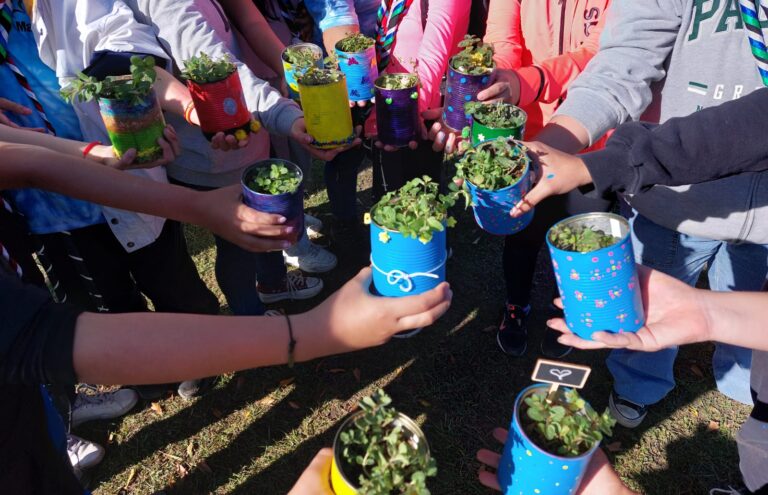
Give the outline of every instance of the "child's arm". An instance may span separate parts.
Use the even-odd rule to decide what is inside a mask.
[[[272,29],[252,0],[219,0],[230,20],[234,23],[245,38],[253,51],[260,59],[266,63],[277,76],[283,77],[283,69],[281,56],[285,46]]]
[[[492,45],[494,49],[494,59],[499,69],[515,69],[521,66],[522,47],[523,45],[520,16],[521,0],[491,0],[489,4],[486,31],[484,42]]]

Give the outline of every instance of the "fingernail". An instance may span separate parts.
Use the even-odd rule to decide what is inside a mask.
[[[290,248],[292,245],[292,243],[288,241],[285,241],[281,244],[281,248],[284,249]]]
[[[287,220],[287,218],[282,216],[277,219],[277,222],[281,224],[286,222]]]
[[[293,226],[289,226],[284,228],[284,233],[289,234],[295,232],[296,228]]]

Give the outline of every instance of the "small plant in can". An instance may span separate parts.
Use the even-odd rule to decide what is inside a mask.
[[[558,225],[553,227],[550,233],[550,242],[556,247],[565,251],[571,251],[581,253],[586,253],[609,247],[617,243],[620,239],[597,228],[583,225],[574,226]]]
[[[343,52],[348,53],[357,53],[362,52],[375,45],[375,40],[360,33],[354,33],[342,39],[337,43],[336,47]]]
[[[203,84],[215,82],[223,80],[235,71],[236,67],[226,55],[217,59],[213,59],[205,53],[201,53],[200,55],[192,57],[185,61],[185,67],[181,75],[186,79],[191,80],[199,84]]]
[[[299,187],[300,179],[294,171],[282,164],[273,163],[269,166],[261,167],[258,171],[251,179],[247,185],[253,191],[264,194],[275,195],[294,192]]]
[[[473,35],[468,35],[457,45],[462,49],[459,53],[452,57],[450,63],[452,68],[463,74],[472,75],[481,75],[490,73],[495,67],[493,59],[494,51],[492,45],[485,43],[479,38]]]
[[[476,122],[491,128],[498,129],[515,128],[520,127],[525,124],[526,116],[524,112],[519,108],[513,105],[502,102],[498,102],[487,104],[476,102],[467,102],[464,107],[466,114],[471,115]]]
[[[468,150],[456,165],[456,180],[466,179],[479,188],[492,191],[502,189],[516,183],[524,174],[528,161],[526,154],[527,149],[523,145],[511,146],[506,138],[500,138],[495,140],[489,141]]]

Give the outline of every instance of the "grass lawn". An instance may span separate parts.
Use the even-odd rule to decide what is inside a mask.
[[[538,270],[532,322],[533,341],[524,359],[512,359],[502,354],[495,343],[495,330],[503,297],[503,282],[500,270],[501,239],[481,232],[468,213],[462,214],[450,242],[455,253],[448,264],[448,278],[454,290],[453,306],[439,322],[412,339],[394,340],[383,347],[297,365],[294,369],[271,367],[223,376],[214,391],[189,403],[175,396],[137,409],[120,420],[85,425],[75,433],[104,445],[108,451],[103,463],[91,473],[94,494],[150,494],[163,489],[172,494],[285,494],[319,448],[331,445],[336,427],[362,396],[385,386],[400,410],[422,423],[439,466],[438,477],[430,483],[432,493],[464,495],[492,493],[477,483],[475,452],[482,447],[497,448],[490,434],[492,427],[508,425],[517,392],[530,383],[529,377],[537,357],[552,281],[545,270]],[[641,429],[631,431],[620,428],[608,443],[610,457],[629,486],[646,494],[706,494],[711,487],[739,483],[735,434],[750,410],[716,392],[710,366],[713,345],[690,346],[682,351],[676,363],[677,388],[661,403],[653,408]],[[286,306],[290,312],[299,312],[321,301],[368,262],[363,239],[354,246],[330,246],[339,258],[339,268],[323,276],[326,288],[314,301]],[[604,366],[605,352],[574,352],[566,359],[595,367],[584,394],[597,409],[605,408],[612,381]],[[201,274],[226,307],[213,275],[214,246],[211,236],[198,228],[188,229],[190,248]],[[329,220],[326,192],[317,189],[308,199],[309,211],[322,219]],[[370,169],[360,175],[361,204],[369,205]],[[314,184],[321,182],[321,170],[314,170]],[[545,267],[549,260],[543,253],[538,266]]]

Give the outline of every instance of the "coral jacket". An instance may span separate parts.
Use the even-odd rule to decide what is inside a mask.
[[[516,70],[520,80],[521,89],[519,105],[528,113],[526,137],[533,137],[550,118],[561,101],[565,98],[568,86],[582,71],[599,48],[599,39],[610,0],[491,0],[484,41],[494,46],[496,63],[499,68]]]

